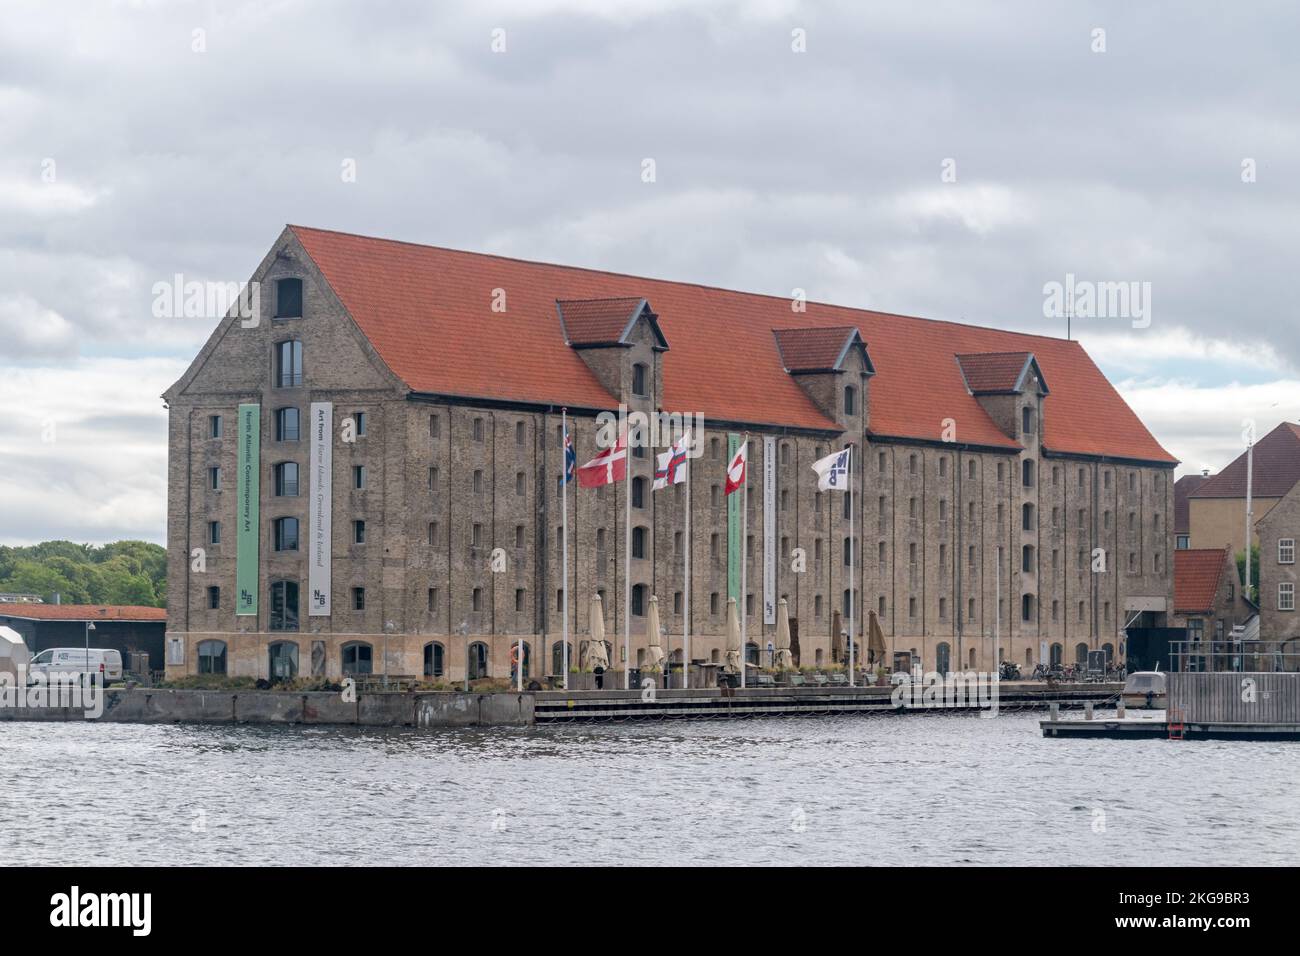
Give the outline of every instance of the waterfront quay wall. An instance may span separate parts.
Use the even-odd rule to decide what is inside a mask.
[[[528,693],[469,694],[461,693],[357,693],[355,700],[345,700],[339,692],[226,691],[134,688],[106,690],[101,721],[120,723],[298,724],[398,727],[523,726],[533,723],[534,697]],[[0,707],[0,720],[87,720],[83,708],[57,707],[34,708]]]
[[[827,715],[855,713],[894,713],[985,709],[986,703],[973,699],[931,707],[912,701],[896,707],[892,687],[844,687],[719,689],[602,691],[583,690],[486,693],[436,692],[378,693],[360,692],[350,701],[337,692],[295,692],[270,690],[110,689],[106,693],[101,721],[124,723],[293,724],[428,728],[482,726],[519,726],[575,720],[692,719]],[[1043,709],[1054,703],[1065,708],[1111,703],[1119,692],[1119,684],[1046,685],[1005,683],[998,690],[1000,709]],[[81,708],[59,707],[34,708],[0,707],[0,720],[72,721],[88,719]]]

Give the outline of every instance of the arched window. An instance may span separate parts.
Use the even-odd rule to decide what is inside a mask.
[[[1063,646],[1059,643],[1053,643],[1050,648],[1050,658],[1049,662],[1051,666],[1061,666],[1063,657]]]
[[[428,677],[444,677],[444,648],[442,644],[437,642],[431,642],[423,646],[423,676]]]
[[[642,477],[635,477],[632,481],[632,486],[631,490],[632,496],[632,507],[637,508],[645,508],[645,479]]]
[[[721,657],[719,649],[715,648],[710,651],[710,663],[720,663]]]
[[[1024,487],[1033,487],[1034,483],[1034,461],[1026,458],[1022,463],[1022,483]]]
[[[1081,642],[1075,646],[1075,661],[1077,664],[1086,665],[1088,658],[1088,644]]]
[[[857,403],[856,400],[856,390],[851,384],[844,387],[844,414],[847,416],[855,415]]]
[[[293,680],[297,677],[299,670],[299,650],[297,642],[287,641],[278,641],[270,644],[268,650],[268,677],[272,682]]]
[[[1025,503],[1022,507],[1022,530],[1031,531],[1035,529],[1035,509],[1033,504],[1029,503]]]
[[[1035,569],[1035,549],[1033,545],[1024,545],[1022,548],[1022,571],[1032,573]]]
[[[1025,652],[1025,667],[1028,668],[1032,667],[1033,663],[1032,654],[1032,650],[1027,648]]]
[[[565,674],[565,642],[557,641],[552,644],[551,665],[552,674],[559,675]],[[568,648],[568,661],[570,668],[578,666],[573,650],[571,641]]]
[[[851,567],[853,562],[852,539],[848,537],[844,537],[842,545],[843,557],[843,563],[845,567]]]
[[[1028,406],[1022,407],[1022,436],[1029,436],[1034,432],[1033,419],[1033,409]]]
[[[644,616],[646,604],[646,585],[642,584],[638,584],[633,586],[631,594],[631,613],[635,616]]]
[[[936,648],[936,670],[939,674],[944,675],[948,674],[951,670],[950,663],[950,645],[946,642],[940,642]]]
[[[1022,595],[1021,607],[1022,617],[1022,621],[1029,622],[1033,620],[1034,614],[1034,595],[1026,593]]]
[[[473,680],[489,677],[488,668],[489,661],[487,644],[481,642],[474,642],[468,646],[468,679]]]
[[[976,666],[976,652],[975,648],[970,648],[968,656],[968,669],[974,670]],[[999,654],[1001,654],[1001,648],[999,648]]]
[[[632,557],[642,559],[646,557],[646,547],[647,529],[641,525],[633,529],[632,542]]]
[[[363,642],[351,642],[343,645],[341,652],[342,674],[347,675],[364,675],[373,673],[373,650],[370,644]]]
[[[198,674],[204,674],[226,675],[227,671],[227,650],[225,642],[214,640],[200,641],[197,647],[198,663]]]
[[[757,665],[760,663],[760,652],[759,645],[752,641],[746,642],[746,649],[745,658],[747,663]]]

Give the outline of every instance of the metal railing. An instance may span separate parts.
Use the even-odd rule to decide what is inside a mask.
[[[1179,672],[1300,672],[1300,638],[1285,641],[1241,640],[1209,641],[1179,641],[1170,643],[1171,670]]]

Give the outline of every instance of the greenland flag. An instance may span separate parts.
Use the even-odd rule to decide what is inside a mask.
[[[579,487],[596,487],[624,480],[627,473],[627,440],[625,431],[614,447],[602,450],[595,458],[577,469]]]
[[[826,457],[816,462],[811,466],[818,476],[818,490],[848,491],[848,471],[850,460],[851,449],[845,448]]]
[[[728,467],[725,486],[725,495],[729,495],[743,486],[746,482],[747,464],[747,442],[742,442]]]

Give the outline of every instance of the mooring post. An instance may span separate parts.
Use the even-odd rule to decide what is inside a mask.
[[[1085,701],[1085,720],[1092,720],[1094,713],[1094,705],[1092,701]]]
[[[1052,702],[1050,705],[1050,710],[1049,719],[1054,722],[1059,720],[1059,708],[1060,706],[1058,702]]]
[[[1124,702],[1122,696],[1118,701],[1116,710],[1118,719],[1125,719],[1126,714]]]

